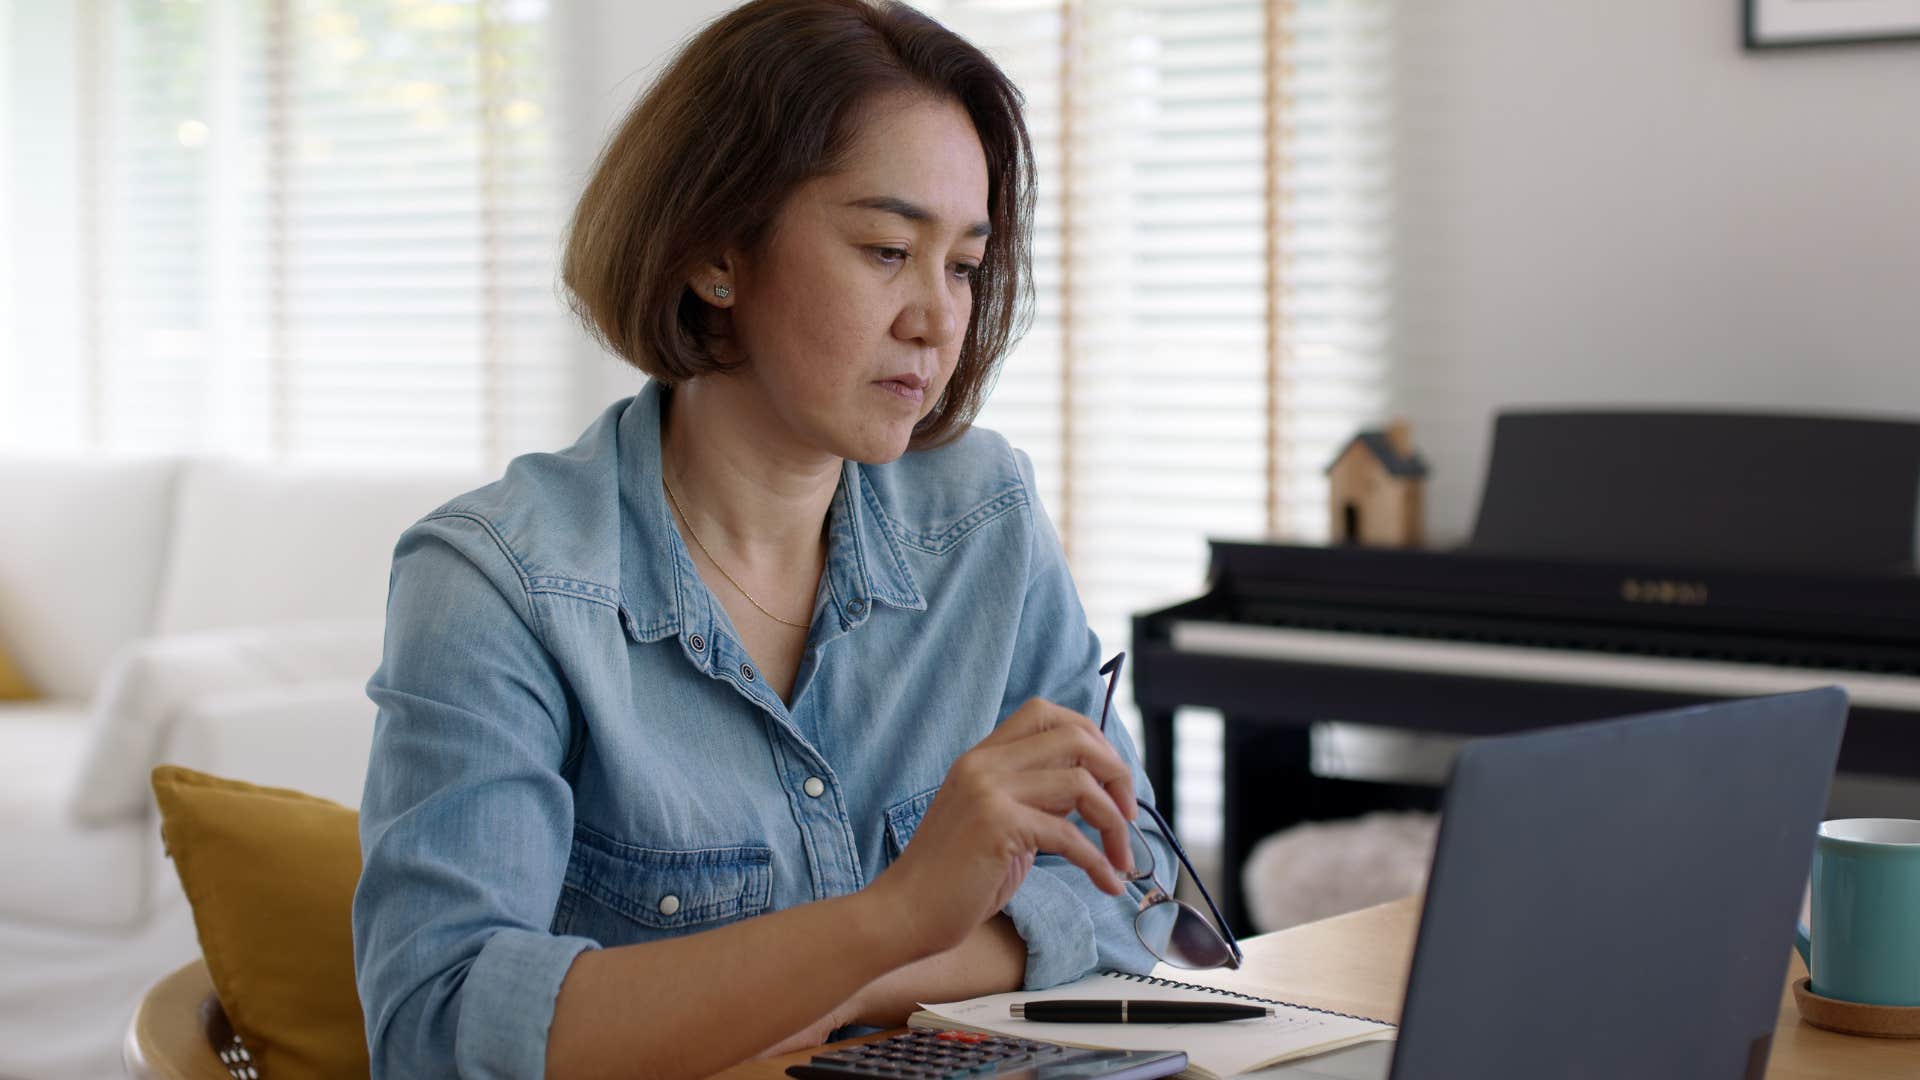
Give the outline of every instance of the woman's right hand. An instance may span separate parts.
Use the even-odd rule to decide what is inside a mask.
[[[953,764],[906,849],[868,888],[904,920],[916,948],[927,956],[951,948],[1003,908],[1024,879],[1039,851],[1057,853],[1082,869],[1100,890],[1117,896],[1125,889],[1121,873],[1131,869],[1127,823],[1137,814],[1131,769],[1088,717],[1049,702],[1033,698]],[[1104,853],[1066,816],[1075,811],[1101,834]]]

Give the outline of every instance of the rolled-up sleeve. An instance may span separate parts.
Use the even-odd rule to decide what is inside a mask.
[[[394,552],[383,660],[367,689],[379,712],[360,818],[364,870],[353,903],[354,954],[374,1076],[536,1077],[543,1074],[547,1036],[559,988],[576,956],[595,942],[549,933],[568,858],[574,813],[571,792],[561,774],[570,732],[568,696],[560,673],[540,639],[537,614],[516,561],[482,518],[443,511],[407,530]]]
[[[1039,697],[1098,719],[1104,692],[1099,641],[1089,627],[1058,538],[1038,500],[1030,461],[1023,452],[1014,451],[1021,478],[1029,494],[1030,536],[1026,582],[1027,591],[1001,714],[1006,717],[1030,698]],[[1119,898],[1102,893],[1079,867],[1056,855],[1042,855],[1004,910],[1028,947],[1025,988],[1042,989],[1076,979],[1095,970],[1148,971],[1156,961],[1132,929],[1142,890],[1133,885]],[[1129,734],[1117,716],[1109,719],[1105,732],[1132,769],[1136,794],[1151,804],[1155,799]],[[1143,813],[1140,827],[1154,847],[1161,880],[1171,888],[1177,865],[1170,847]],[[1081,828],[1099,846],[1099,835],[1082,821]]]

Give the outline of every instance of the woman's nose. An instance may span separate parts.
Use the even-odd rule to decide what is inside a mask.
[[[943,269],[930,275],[920,275],[914,292],[896,325],[896,336],[936,349],[949,345],[964,326],[965,313],[959,291],[952,287]]]

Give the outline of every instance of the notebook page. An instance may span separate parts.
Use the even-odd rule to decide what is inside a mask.
[[[1009,1008],[1012,1004],[1062,999],[1133,1000],[1225,1000],[1220,994],[1105,973],[1049,990],[1006,993],[943,1004],[923,1004],[910,1023],[915,1027],[954,1027],[1092,1048],[1186,1051],[1190,1061],[1189,1076],[1228,1077],[1392,1032],[1390,1025],[1275,1004],[1276,1015],[1268,1018],[1201,1024],[1125,1024],[1049,1023],[1012,1019]]]

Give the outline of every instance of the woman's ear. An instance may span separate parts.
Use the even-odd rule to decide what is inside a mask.
[[[688,280],[689,287],[707,303],[717,308],[731,308],[739,287],[737,271],[740,262],[730,253],[698,265]]]

